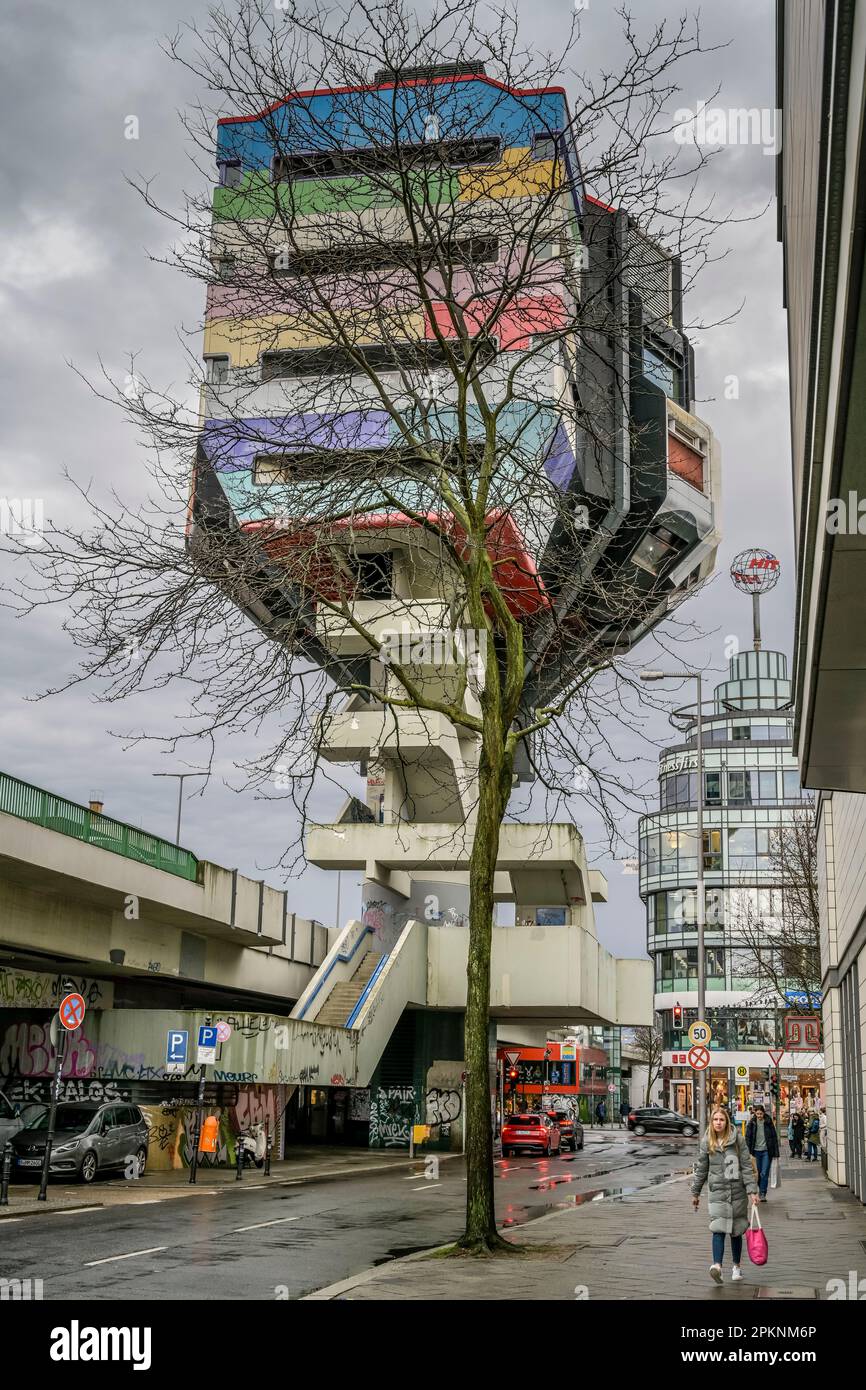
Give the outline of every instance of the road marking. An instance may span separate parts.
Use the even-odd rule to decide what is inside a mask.
[[[419,1171],[410,1175],[401,1177],[403,1181],[415,1181],[419,1176],[423,1176],[423,1173]]]
[[[88,1206],[57,1210],[52,1214],[56,1215],[77,1215],[87,1211],[106,1210],[103,1206],[96,1204]]]
[[[165,1251],[169,1247],[151,1247],[151,1248],[105,1258],[85,1263],[84,1267],[94,1267],[108,1263],[127,1259]]]
[[[235,1228],[228,1233],[241,1233],[287,1223],[299,1220],[299,1215],[294,1217],[284,1218],[268,1221],[240,1228]]]
[[[425,1182],[422,1186],[410,1189],[410,1191],[422,1191],[429,1190],[429,1188],[436,1186],[441,1185],[440,1181],[433,1180]]]

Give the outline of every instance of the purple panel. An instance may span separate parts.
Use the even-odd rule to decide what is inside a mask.
[[[202,442],[208,458],[216,472],[252,471],[254,459],[259,453],[309,449],[386,448],[391,438],[391,421],[386,411],[370,409],[329,415],[308,415],[239,420],[211,420],[206,422]]]
[[[560,421],[550,449],[545,460],[545,469],[550,480],[563,491],[567,488],[573,474],[576,461],[570,445],[564,425]]]

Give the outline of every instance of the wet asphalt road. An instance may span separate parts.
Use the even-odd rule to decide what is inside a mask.
[[[465,1197],[465,1171],[461,1159],[441,1163],[438,1182],[425,1179],[423,1162],[414,1175],[403,1171],[232,1191],[65,1213],[61,1211],[0,1222],[0,1277],[42,1278],[45,1300],[198,1300],[295,1299],[400,1255],[447,1242],[460,1234]],[[514,1227],[563,1206],[607,1199],[665,1180],[693,1164],[695,1143],[684,1139],[639,1141],[620,1132],[608,1142],[590,1144],[582,1153],[542,1161],[527,1155],[496,1162],[497,1211],[503,1227]]]

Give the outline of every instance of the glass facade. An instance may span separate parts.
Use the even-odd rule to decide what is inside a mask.
[[[680,1023],[674,1023],[674,1004],[698,990],[697,906],[696,881],[699,853],[704,857],[704,934],[707,1017],[713,1032],[711,1052],[762,1052],[783,1042],[782,1009],[755,1002],[784,962],[772,945],[772,930],[784,908],[772,865],[773,837],[805,803],[792,745],[791,696],[786,659],[782,653],[749,651],[730,660],[728,679],[718,686],[702,720],[702,768],[697,768],[695,710],[682,712],[681,719],[688,722],[683,742],[664,751],[659,764],[659,810],[641,819],[639,846],[640,890],[647,912],[647,949],[654,963],[655,1005],[661,1019],[665,1051],[680,1053],[689,1049],[688,1028],[697,1016],[695,1008],[682,1007]],[[743,940],[742,924],[767,926],[767,947],[756,954]],[[703,842],[698,844],[696,810],[699,774],[703,780]]]

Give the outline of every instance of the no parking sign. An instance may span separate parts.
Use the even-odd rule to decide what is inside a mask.
[[[74,992],[66,995],[61,1002],[58,1011],[61,1024],[70,1032],[80,1027],[84,1020],[86,1009],[85,1001],[81,994]]]

